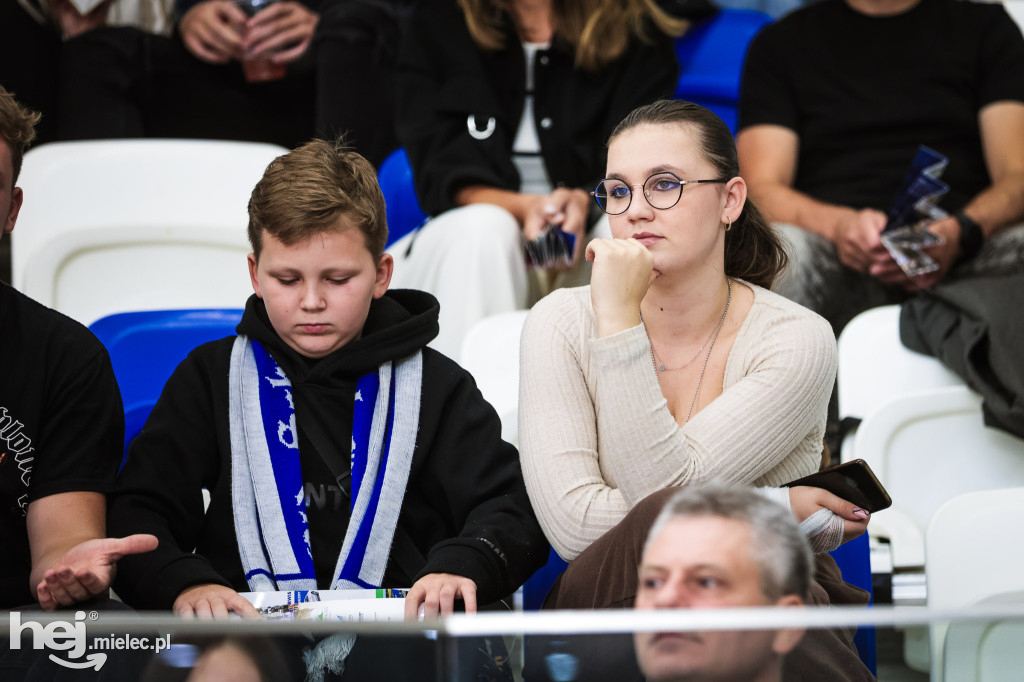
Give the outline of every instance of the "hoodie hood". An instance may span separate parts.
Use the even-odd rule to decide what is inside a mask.
[[[332,379],[347,383],[362,375],[375,370],[382,363],[407,357],[423,347],[437,336],[438,330],[439,302],[431,295],[420,290],[388,290],[380,299],[373,300],[360,338],[318,360],[302,356],[286,344],[272,327],[263,301],[254,294],[248,299],[242,319],[236,330],[241,335],[248,336],[262,343],[294,382],[330,383]]]

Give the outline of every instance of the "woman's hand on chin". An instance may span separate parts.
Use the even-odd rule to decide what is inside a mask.
[[[593,239],[587,247],[586,258],[593,262],[591,281],[591,298],[597,320],[597,337],[605,337],[633,327],[640,323],[640,305],[656,274],[653,268],[653,257],[646,247],[636,240],[632,239]]]

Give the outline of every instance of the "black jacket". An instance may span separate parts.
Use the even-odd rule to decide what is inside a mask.
[[[1024,358],[1019,345],[1024,334],[1024,320],[1018,307],[1024,295],[1024,274],[1011,276],[966,278],[944,283],[903,303],[900,319],[900,337],[905,346],[912,350],[934,356],[964,379],[968,386],[983,396],[983,415],[986,424],[1024,438]]]
[[[415,547],[412,569],[392,551],[383,586],[404,588],[425,574],[442,572],[466,576],[477,582],[479,603],[488,603],[514,591],[547,559],[548,546],[528,501],[515,448],[500,439],[500,419],[482,397],[470,375],[450,359],[424,346],[436,335],[438,303],[428,294],[415,291],[392,291],[373,303],[361,338],[317,362],[301,357],[284,344],[271,328],[262,301],[252,296],[237,331],[261,341],[292,381],[312,548],[319,586],[327,588],[347,525],[349,501],[336,490],[329,492],[336,480],[326,462],[349,462],[355,381],[385,360],[403,358],[423,348],[423,389],[418,436],[399,525]],[[231,501],[230,448],[227,380],[233,336],[197,347],[175,370],[139,437],[133,443],[109,505],[108,533],[115,537],[135,533],[153,533],[161,540],[158,550],[121,560],[114,588],[127,604],[140,609],[169,609],[181,590],[200,583],[216,583],[247,591],[235,535]],[[212,503],[204,516],[201,489],[209,489]]]
[[[424,0],[418,6],[404,34],[397,65],[397,124],[399,139],[408,152],[420,205],[432,216],[454,207],[454,194],[464,186],[479,185],[517,191],[521,182],[512,160],[512,145],[521,118],[525,92],[525,56],[510,19],[505,18],[505,48],[499,51],[482,51],[471,39],[463,15],[454,0]],[[649,27],[650,44],[634,38],[622,57],[594,74],[575,68],[572,47],[556,36],[550,49],[538,53],[535,88],[535,119],[543,157],[552,184],[592,190],[605,173],[605,144],[612,129],[625,115],[638,106],[672,95],[678,72],[671,38]],[[473,139],[468,130],[468,117],[474,116],[477,129],[484,130],[490,118],[495,120],[494,133],[484,140]]]

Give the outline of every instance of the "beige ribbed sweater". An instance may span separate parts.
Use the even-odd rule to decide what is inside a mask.
[[[602,339],[595,338],[595,320],[588,287],[558,290],[539,302],[529,314],[522,333],[519,429],[522,468],[531,501],[549,541],[562,557],[570,561],[613,526],[640,500],[663,487],[715,479],[761,486],[776,486],[816,471],[820,463],[827,404],[836,374],[836,343],[830,326],[814,313],[760,287],[750,285],[755,300],[734,341],[726,364],[723,393],[680,428],[668,409],[652,363],[649,339],[643,324]]]

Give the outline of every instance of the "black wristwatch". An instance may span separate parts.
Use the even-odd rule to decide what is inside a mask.
[[[960,226],[959,246],[960,252],[958,262],[970,260],[976,256],[981,249],[984,239],[984,235],[979,225],[962,210],[955,214],[955,218],[958,222]]]

